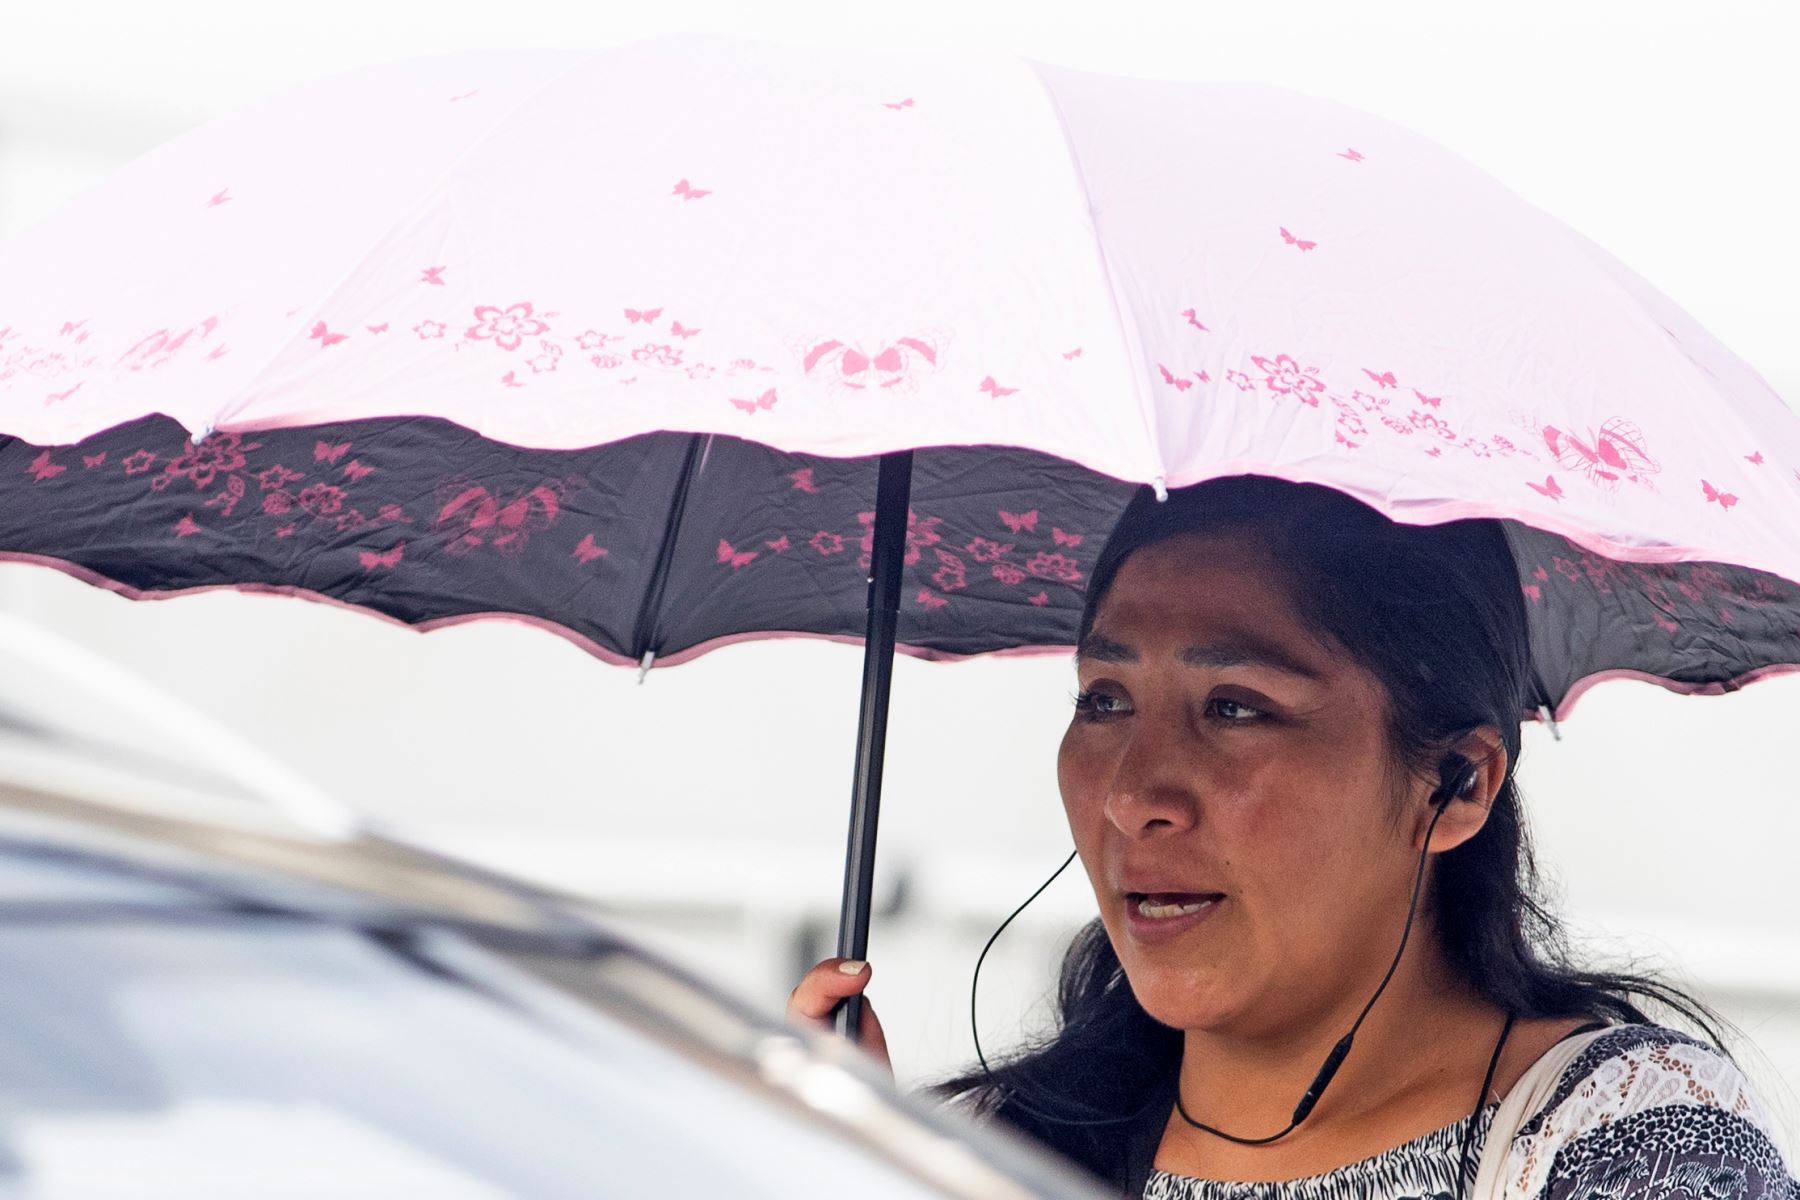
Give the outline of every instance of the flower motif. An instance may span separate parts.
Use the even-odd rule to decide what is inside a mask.
[[[1397,434],[1410,435],[1414,432],[1412,425],[1405,421],[1387,414],[1382,414],[1380,418],[1382,424]]]
[[[1317,407],[1319,403],[1317,393],[1324,390],[1325,384],[1316,377],[1318,368],[1303,368],[1289,355],[1279,354],[1272,360],[1256,355],[1251,356],[1252,361],[1262,370],[1266,372],[1265,383],[1273,391],[1291,395],[1310,406]]]
[[[933,573],[932,580],[942,592],[949,592],[966,588],[965,566],[958,557],[942,549],[936,549],[934,553],[940,564],[938,570]]]
[[[622,361],[618,356],[609,354],[593,355],[590,360],[593,365],[602,369],[609,369],[619,366]]]
[[[264,470],[256,476],[263,491],[285,488],[287,484],[304,478],[303,474],[290,470],[279,463]]]
[[[206,489],[218,475],[229,473],[243,467],[246,461],[244,451],[258,449],[261,443],[244,444],[240,435],[233,433],[217,433],[197,445],[190,442],[182,455],[169,463],[165,468],[164,481],[159,481],[165,488],[176,476],[186,476],[192,480],[196,489]]]
[[[1583,577],[1582,569],[1571,560],[1560,556],[1553,556],[1553,565],[1556,571],[1572,582],[1580,582]]]
[[[682,351],[678,348],[668,345],[646,343],[632,351],[632,358],[639,363],[655,362],[667,366],[675,366],[681,363]]]
[[[1073,582],[1082,579],[1076,560],[1059,553],[1039,552],[1026,563],[1026,570],[1034,576],[1049,577],[1066,582]]]
[[[904,564],[909,566],[918,563],[924,548],[942,540],[936,530],[942,519],[938,517],[920,518],[909,508],[907,536],[907,546],[904,557]],[[871,512],[860,512],[857,517],[864,530],[860,546],[862,553],[858,562],[866,569],[870,562],[873,550],[873,527],[875,514]]]
[[[412,328],[421,340],[441,339],[445,335],[447,328],[445,323],[433,320],[425,320]]]
[[[612,340],[621,335],[608,335],[589,329],[577,337],[576,342],[578,348],[584,351],[592,351],[601,349],[608,340]]]
[[[136,475],[148,472],[158,458],[157,454],[146,449],[140,449],[120,460],[126,475]]]
[[[753,359],[746,358],[739,358],[732,361],[731,365],[734,370],[744,370],[753,369],[756,365]]]
[[[691,380],[698,380],[710,377],[714,370],[709,364],[697,363],[688,368],[687,377]]]
[[[546,322],[534,316],[533,305],[528,302],[520,302],[504,309],[494,306],[477,306],[474,311],[476,323],[468,328],[465,336],[478,340],[491,338],[499,348],[509,351],[518,349],[525,337],[535,337],[550,328]]]
[[[1455,440],[1456,434],[1445,421],[1433,414],[1426,413],[1421,410],[1413,410],[1407,418],[1414,428],[1434,434],[1446,440]]]
[[[840,553],[844,550],[844,538],[836,533],[820,530],[810,540],[809,544],[821,555],[830,555]]]
[[[1240,391],[1254,390],[1255,384],[1246,373],[1233,369],[1227,369],[1226,374],[1227,380],[1237,386]]]
[[[1024,570],[1010,563],[997,563],[991,569],[991,573],[995,579],[1008,586],[1014,586],[1024,581],[1026,574]]]
[[[299,492],[297,500],[301,507],[314,516],[322,516],[338,512],[342,507],[346,494],[342,488],[330,484],[316,483]]]
[[[1501,453],[1509,455],[1516,452],[1517,448],[1513,442],[1501,435],[1493,435],[1490,440]]]
[[[336,526],[339,532],[344,532],[358,528],[367,523],[367,519],[359,509],[351,508],[339,514],[336,519]]]
[[[543,373],[554,371],[563,352],[561,346],[549,341],[540,341],[540,347],[543,352],[529,360],[527,364],[534,373]]]
[[[291,511],[294,503],[294,497],[285,490],[275,490],[264,494],[262,501],[262,511],[269,515],[284,515]]]
[[[984,563],[997,561],[1004,555],[1014,549],[1014,544],[1002,544],[986,538],[976,537],[964,547],[975,561]]]

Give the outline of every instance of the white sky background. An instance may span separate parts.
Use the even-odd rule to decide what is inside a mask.
[[[1800,404],[1800,196],[1793,142],[1800,113],[1800,7],[1792,1],[1466,4],[1385,1],[1212,4],[910,3],[905,5],[316,0],[284,7],[219,0],[0,0],[0,236],[12,236],[159,141],[300,81],[379,60],[487,46],[596,46],[685,28],[826,44],[991,46],[1070,66],[1124,74],[1276,83],[1369,109],[1447,144],[1628,262]],[[135,605],[43,569],[0,566],[0,607],[39,621],[159,681],[350,802],[413,827],[572,883],[835,913],[854,740],[859,650],[793,640],[730,648],[651,677],[646,685],[537,630],[494,623],[421,635],[367,617],[293,600],[217,595]],[[1587,695],[1558,743],[1532,727],[1521,773],[1543,854],[1578,919],[1654,938],[1641,944],[1768,1014],[1765,1049],[1800,1084],[1800,901],[1793,731],[1800,716],[1800,678],[1785,678],[1724,698],[1679,698],[1641,684],[1611,683]],[[899,664],[895,677],[881,863],[918,866],[927,905],[1004,914],[1069,852],[1052,767],[1074,677],[1064,659]],[[877,996],[902,1014],[912,995],[966,989],[968,962],[910,982],[884,967],[877,928]],[[1040,902],[1049,912],[1083,912],[1085,884],[1065,878]],[[726,980],[773,1004],[786,994],[765,972]]]

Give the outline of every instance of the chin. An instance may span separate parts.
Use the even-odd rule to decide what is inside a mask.
[[[1245,1009],[1249,998],[1239,989],[1224,989],[1212,970],[1200,972],[1171,963],[1146,963],[1141,961],[1126,964],[1126,977],[1139,1004],[1158,1023],[1177,1029],[1212,1029],[1229,1023]]]

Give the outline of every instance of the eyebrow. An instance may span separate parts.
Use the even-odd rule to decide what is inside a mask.
[[[1256,666],[1275,670],[1313,681],[1321,680],[1322,672],[1295,659],[1278,648],[1258,639],[1238,636],[1186,647],[1179,653],[1178,660],[1184,665],[1202,667]],[[1077,649],[1077,661],[1117,663],[1136,663],[1139,657],[1135,649],[1096,632],[1090,632]]]

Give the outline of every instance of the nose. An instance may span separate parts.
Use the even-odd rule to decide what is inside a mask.
[[[1102,806],[1107,819],[1125,835],[1134,839],[1180,832],[1193,828],[1199,820],[1199,799],[1194,787],[1194,771],[1177,730],[1162,731],[1140,717],[1135,723],[1117,761]]]

